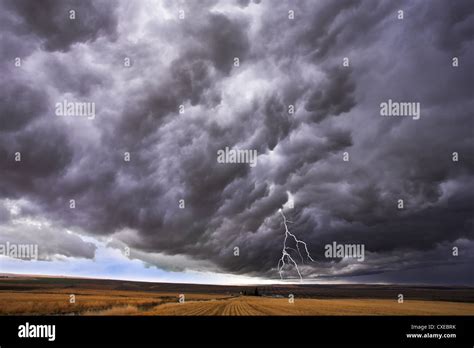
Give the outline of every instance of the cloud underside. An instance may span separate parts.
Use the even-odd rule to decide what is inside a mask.
[[[473,116],[474,7],[471,1],[432,1],[428,3],[381,1],[203,1],[197,2],[59,1],[4,0],[0,9],[2,96],[0,107],[0,237],[4,240],[39,241],[47,254],[94,258],[94,246],[80,240],[76,233],[115,240],[115,247],[129,246],[146,263],[173,270],[190,269],[274,278],[285,232],[278,211],[292,195],[295,207],[287,210],[291,231],[307,244],[314,261],[301,266],[302,274],[307,278],[377,275],[400,270],[416,270],[466,262],[472,254],[474,198]],[[331,242],[365,244],[366,262],[324,258],[324,246]],[[421,119],[379,116],[379,104],[387,100],[420,102]],[[55,104],[64,100],[95,102],[96,119],[55,116]],[[258,165],[217,163],[217,151],[226,147],[258,150]],[[36,233],[23,223],[29,219],[53,222],[55,228]],[[453,259],[452,246],[460,246],[459,259]],[[404,200],[404,210],[396,209],[399,198]],[[459,58],[459,67],[452,67],[452,57]],[[459,162],[452,162],[452,152],[459,153]],[[21,152],[21,162],[14,162],[15,152]],[[459,277],[470,279],[461,266]],[[21,57],[21,67],[15,67],[15,57]],[[74,9],[76,18],[69,20],[69,10]],[[349,58],[349,67],[342,66],[344,56]],[[399,9],[405,11],[403,20],[397,18]],[[289,10],[294,10],[295,19],[288,19]],[[130,162],[124,161],[124,152],[130,153]],[[70,200],[75,199],[76,209],[70,209]],[[349,153],[349,161],[343,161],[343,152]],[[130,58],[130,67],[124,66],[125,59]],[[288,277],[297,275],[289,268]]]

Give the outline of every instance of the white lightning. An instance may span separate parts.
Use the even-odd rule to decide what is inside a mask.
[[[287,250],[292,250],[296,251],[299,255],[303,263],[303,257],[300,250],[300,244],[302,244],[306,253],[307,258],[312,261],[315,262],[310,255],[308,250],[307,245],[304,241],[299,240],[296,236],[289,231],[287,224],[292,222],[286,219],[286,217],[281,209],[279,209],[279,212],[282,216],[285,229],[285,235],[282,252],[282,256],[278,262],[278,269],[281,279],[283,279],[283,267],[288,264],[293,264],[301,280],[303,279],[299,269],[297,263],[288,252]],[[290,236],[295,241],[297,250],[286,245],[287,240]]]

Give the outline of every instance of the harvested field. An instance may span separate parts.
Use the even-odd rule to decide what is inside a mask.
[[[444,287],[377,285],[315,285],[233,286],[134,282],[128,281],[17,276],[0,278],[0,315],[99,315],[103,316],[124,315],[230,316],[255,315],[273,316],[278,315],[469,315],[474,315],[474,298],[473,289],[468,287]],[[405,301],[401,304],[396,301],[398,293],[404,293]],[[289,294],[294,295],[295,303],[290,303]],[[180,295],[184,295],[184,303],[179,303]],[[71,295],[75,296],[75,303],[71,303]],[[248,294],[258,294],[261,296],[248,296]]]
[[[394,315],[472,315],[474,311],[474,304],[468,304],[452,302],[421,301],[417,300],[409,301],[399,304],[396,300],[364,299],[336,299],[330,300],[306,299],[296,300],[292,304],[286,299],[281,299],[250,297],[240,297],[225,300],[198,302],[190,302],[182,304],[169,303],[157,306],[153,310],[143,313],[147,315],[262,315],[272,316],[279,315]]]

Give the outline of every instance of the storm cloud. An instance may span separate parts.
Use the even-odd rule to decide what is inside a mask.
[[[82,235],[108,239],[112,247],[135,250],[131,256],[158,267],[175,270],[192,269],[278,279],[277,263],[282,251],[284,228],[279,210],[283,205],[293,233],[306,242],[314,262],[305,261],[300,270],[306,279],[354,279],[370,275],[370,281],[443,281],[443,274],[458,272],[459,283],[473,283],[466,266],[473,261],[474,215],[474,101],[471,94],[474,89],[474,5],[469,1],[299,1],[136,1],[13,1],[1,1],[0,66],[2,77],[0,112],[0,202],[0,237],[13,241],[43,241],[46,254],[94,258],[94,247],[76,236]],[[332,242],[365,244],[365,261],[325,258],[324,246]],[[380,116],[380,103],[390,100],[421,103],[421,119]],[[56,116],[55,105],[64,101],[95,103],[96,118]],[[228,148],[257,150],[257,165],[217,162],[217,150]],[[27,219],[46,225],[40,234],[18,222]],[[441,278],[425,272],[426,267],[440,268]],[[287,267],[284,276],[295,278],[295,270]],[[290,196],[294,198],[294,209],[285,206]],[[459,256],[453,256],[453,247],[459,248]]]

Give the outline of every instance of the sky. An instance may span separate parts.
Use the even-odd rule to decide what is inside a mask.
[[[328,1],[270,1],[260,0],[142,1],[0,0],[0,76],[0,244],[38,245],[39,260],[23,260],[0,254],[0,272],[95,277],[155,281],[235,284],[281,282],[329,282],[412,283],[474,285],[474,93],[474,4],[469,0],[398,1],[352,0]],[[217,152],[226,149],[257,151],[256,163],[219,163]],[[333,243],[364,246],[363,261],[349,256],[327,257],[325,249]],[[381,104],[390,102],[419,105],[419,116],[382,116]],[[70,114],[58,113],[58,104],[93,105],[93,113],[82,115],[76,110]],[[307,255],[291,236],[285,244],[285,228],[307,246]]]

